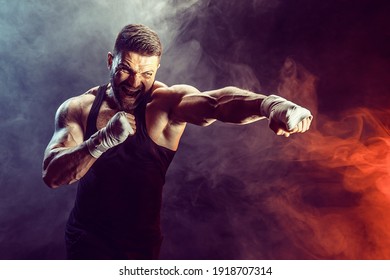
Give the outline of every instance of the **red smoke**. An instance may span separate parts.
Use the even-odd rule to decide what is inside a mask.
[[[366,108],[358,108],[344,112],[332,118],[317,112],[315,91],[317,78],[291,59],[287,59],[281,73],[280,94],[310,108],[315,116],[315,121],[310,132],[303,135],[294,135],[287,141],[281,153],[283,159],[299,163],[301,174],[299,178],[301,189],[279,199],[280,207],[272,205],[279,213],[281,225],[291,238],[294,245],[307,253],[309,257],[324,259],[390,259],[390,109],[382,110]],[[295,184],[281,180],[280,184]],[[305,177],[309,179],[306,187]]]

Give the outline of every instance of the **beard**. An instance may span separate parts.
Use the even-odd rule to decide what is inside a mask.
[[[119,107],[119,109],[125,111],[130,112],[134,111],[136,107],[150,95],[150,91],[153,86],[154,80],[150,88],[146,88],[145,84],[141,83],[140,87],[135,88],[128,84],[125,81],[117,85],[116,86],[114,82],[112,77],[111,80],[111,85],[115,101]]]

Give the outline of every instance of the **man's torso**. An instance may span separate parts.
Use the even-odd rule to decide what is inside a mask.
[[[183,123],[179,124],[170,122],[169,117],[169,112],[160,113],[158,110],[154,110],[152,106],[147,106],[145,111],[146,127],[149,137],[158,145],[174,151],[176,151],[181,137],[187,124]],[[97,93],[99,87],[94,87],[85,93],[75,98],[74,102],[78,104],[80,115],[78,122],[82,128],[85,136],[88,116]],[[96,123],[96,126],[98,130],[106,126],[107,123],[119,110],[109,93],[110,89],[109,85],[100,108]],[[156,86],[154,86],[153,90],[166,86],[163,84],[156,81]]]
[[[161,204],[162,188],[165,181],[165,174],[175,152],[155,143],[148,135],[146,128],[145,115],[146,104],[142,104],[134,112],[137,120],[137,131],[135,135],[131,136],[124,142],[106,151],[93,165],[80,181],[74,208],[68,222],[68,229],[75,231],[90,231],[121,246],[129,247],[144,243],[147,244],[156,242],[160,240],[159,219]],[[105,126],[107,122],[116,112],[108,98],[99,105],[98,88],[94,88],[84,95],[79,97],[82,110],[80,116],[84,133],[91,133]],[[93,105],[94,100],[99,106]],[[106,93],[99,92],[103,94],[106,98]]]

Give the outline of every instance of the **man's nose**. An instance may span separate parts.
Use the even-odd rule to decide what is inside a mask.
[[[141,75],[137,73],[133,73],[135,74],[129,75],[128,80],[129,84],[134,88],[136,88],[140,87],[142,83],[141,82]]]

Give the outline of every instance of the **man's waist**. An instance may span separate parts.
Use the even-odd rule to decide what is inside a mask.
[[[143,226],[120,226],[110,223],[103,224],[101,223],[95,223],[91,221],[87,222],[84,222],[81,220],[76,219],[73,217],[68,220],[67,227],[67,231],[75,233],[80,232],[90,232],[101,237],[102,238],[110,240],[122,246],[129,247],[145,247],[157,245],[161,243],[162,237],[160,228],[159,224],[150,225],[142,227]]]

